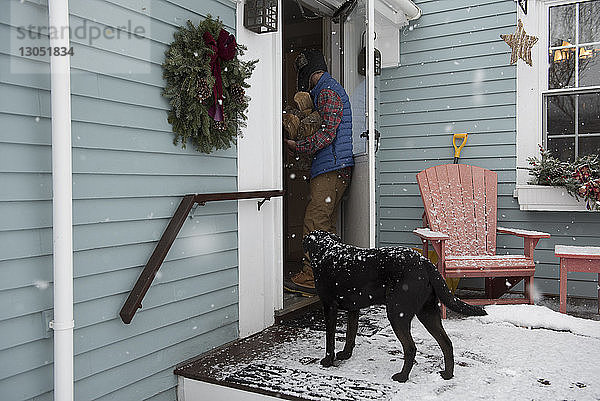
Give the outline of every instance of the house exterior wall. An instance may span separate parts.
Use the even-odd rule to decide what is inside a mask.
[[[172,371],[176,364],[238,337],[238,237],[237,202],[217,202],[198,207],[183,228],[131,325],[122,324],[118,312],[184,194],[237,191],[237,148],[206,155],[173,145],[171,127],[166,120],[168,104],[161,95],[163,83],[161,65],[175,29],[189,19],[197,23],[209,14],[220,17],[230,32],[236,33],[236,3],[226,0],[176,0],[167,2],[106,0],[70,0],[71,27],[133,24],[145,27],[143,37],[124,41],[73,39],[72,76],[72,105],[74,260],[74,363],[76,400],[175,400],[177,380]],[[52,201],[50,94],[49,61],[44,57],[21,57],[13,41],[18,26],[48,26],[45,1],[8,1],[0,4],[0,107],[0,294],[0,397],[4,400],[52,400],[53,360],[52,333],[46,328],[53,307],[52,288]]]
[[[516,181],[516,128],[517,102],[516,67],[509,64],[510,50],[499,34],[514,33],[516,26],[518,4],[512,0],[449,0],[423,1],[414,2],[423,10],[422,18],[410,24],[414,27],[401,32],[401,62],[399,67],[384,69],[381,78],[380,129],[382,136],[378,159],[378,245],[421,246],[411,230],[421,225],[422,203],[415,175],[426,167],[453,162],[452,133],[469,132],[468,141],[461,154],[461,162],[491,169],[498,173],[498,224],[502,226],[533,229],[552,233],[552,239],[540,241],[536,249],[536,288],[538,292],[558,294],[559,261],[554,255],[554,244],[585,245],[599,245],[600,214],[581,212],[547,212],[521,211],[517,200],[513,197]],[[568,294],[588,297],[597,297],[596,276],[591,274],[569,273]],[[501,234],[498,238],[498,253],[522,253],[522,240]]]

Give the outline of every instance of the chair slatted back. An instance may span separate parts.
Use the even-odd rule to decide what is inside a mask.
[[[446,241],[446,256],[475,255],[496,255],[497,195],[497,173],[480,167],[458,164],[448,164],[431,167],[417,174],[417,179],[425,209],[426,215],[430,229],[449,235],[450,239]]]

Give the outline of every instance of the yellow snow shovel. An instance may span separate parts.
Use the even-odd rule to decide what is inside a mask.
[[[454,153],[454,164],[458,164],[459,159],[461,150],[465,145],[467,141],[468,133],[457,133],[453,135],[452,141],[455,152]],[[454,294],[459,284],[460,278],[446,278],[447,283],[450,290]],[[462,139],[462,142],[457,147],[456,140],[458,139]]]
[[[456,133],[458,134],[453,134],[453,146],[455,150],[454,157],[454,164],[458,164],[460,153],[462,149],[465,145],[467,141],[468,134],[466,133]],[[462,143],[458,146],[457,147],[456,140],[457,138],[462,139]]]

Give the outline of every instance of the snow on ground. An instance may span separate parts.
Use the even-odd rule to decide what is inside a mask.
[[[534,329],[547,329],[568,332],[579,335],[600,339],[600,322],[575,317],[558,313],[544,306],[526,305],[491,305],[485,308],[489,315],[479,318],[483,323],[509,323],[516,326]]]
[[[418,320],[414,318],[412,334],[417,346],[417,358],[408,382],[402,384],[391,381],[391,376],[400,370],[402,365],[402,348],[388,324],[383,307],[372,308],[366,312],[383,327],[371,336],[359,336],[353,357],[347,361],[336,361],[337,367],[323,368],[318,362],[324,355],[325,332],[307,328],[299,339],[281,345],[255,363],[263,363],[269,366],[283,366],[291,373],[284,383],[278,383],[278,391],[294,394],[294,388],[307,385],[305,381],[310,380],[315,388],[319,388],[319,395],[308,398],[326,400],[337,399],[334,385],[327,386],[332,377],[343,378],[380,389],[386,396],[381,398],[395,401],[410,400],[600,400],[600,322],[570,317],[540,306],[524,305],[486,306],[489,316],[477,318],[458,318],[445,320],[443,324],[454,345],[455,375],[452,380],[444,381],[437,372],[442,369],[443,361],[440,348]],[[352,399],[376,399],[366,396],[371,390],[357,392],[364,395]],[[343,335],[338,334],[337,351],[343,347]]]

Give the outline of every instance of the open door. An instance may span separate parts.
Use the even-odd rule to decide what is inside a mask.
[[[353,114],[353,141],[355,165],[343,212],[343,241],[362,247],[375,247],[375,143],[377,139],[375,133],[375,120],[374,39],[375,35],[374,0],[357,0],[354,8],[344,20],[341,26],[343,41],[343,52],[341,56],[341,68],[343,85],[349,96]]]
[[[353,114],[353,131],[356,163],[350,188],[343,203],[342,224],[338,226],[339,232],[348,242],[362,246],[373,246],[375,238],[374,158],[368,154],[374,154],[374,148],[366,136],[367,131],[373,132],[373,123],[368,116],[373,115],[374,105],[372,56],[367,59],[367,66],[359,70],[359,56],[364,46],[364,54],[373,54],[373,26],[369,27],[371,33],[367,32],[367,3],[375,0],[282,0],[283,17],[282,32],[282,65],[283,77],[282,88],[283,108],[290,104],[296,91],[296,74],[293,63],[298,53],[305,49],[320,49],[325,56],[331,75],[343,85],[350,98]],[[290,154],[283,148],[284,200],[284,252],[283,275],[285,280],[301,270],[304,254],[301,246],[304,211],[310,198],[309,187],[310,161]],[[307,303],[305,298],[285,291],[283,301],[284,309],[277,312],[277,317],[293,311]]]

